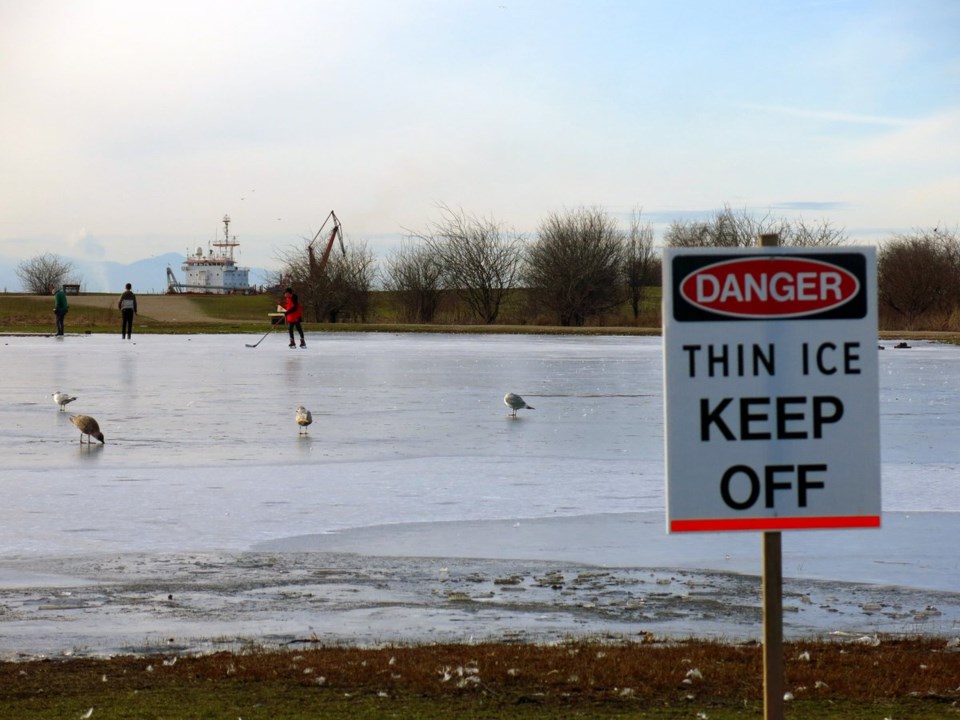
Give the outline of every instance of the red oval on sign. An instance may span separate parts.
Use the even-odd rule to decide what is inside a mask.
[[[741,258],[715,263],[701,268],[682,279],[679,290],[683,298],[699,308],[723,315],[746,318],[779,318],[800,317],[815,314],[841,306],[855,297],[860,289],[860,282],[854,274],[843,268],[824,261],[797,257],[766,256]]]

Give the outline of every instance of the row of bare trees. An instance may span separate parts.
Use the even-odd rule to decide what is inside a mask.
[[[960,330],[960,230],[935,227],[895,235],[880,244],[877,261],[878,269],[877,288],[882,328],[893,330]],[[709,221],[673,223],[664,236],[665,244],[684,247],[750,247],[759,234],[779,233],[781,245],[822,247],[839,245],[849,241],[844,232],[833,228],[826,220],[812,225],[803,221],[792,221],[766,216],[759,218],[726,207]]]
[[[424,231],[410,233],[404,244],[387,258],[383,281],[384,288],[393,292],[408,322],[432,322],[445,294],[456,295],[478,321],[490,324],[497,321],[508,298],[524,287],[525,314],[537,315],[540,308],[552,315],[560,325],[582,325],[590,318],[621,305],[628,296],[635,298],[634,309],[639,314],[643,288],[659,283],[659,263],[653,249],[653,234],[649,226],[641,225],[638,213],[629,234],[623,231],[616,220],[601,210],[584,208],[545,217],[532,241],[493,219],[476,216],[441,205],[440,218]]]
[[[765,234],[778,234],[780,246],[807,247],[819,247],[836,246],[848,241],[844,231],[834,228],[827,219],[812,223],[801,218],[793,220],[770,215],[756,216],[745,210],[734,210],[728,204],[708,219],[691,221],[674,221],[665,233],[664,245],[675,247],[755,247],[758,236]]]
[[[651,225],[635,210],[628,228],[600,208],[583,208],[548,214],[530,239],[494,220],[440,205],[440,217],[421,232],[412,232],[386,259],[381,272],[366,243],[347,242],[345,255],[333,254],[320,276],[311,273],[305,246],[282,255],[284,281],[296,286],[311,322],[367,321],[372,291],[380,275],[383,289],[390,291],[404,321],[433,323],[446,298],[456,297],[477,322],[496,323],[508,299],[519,297],[521,317],[545,317],[563,326],[579,326],[627,306],[635,322],[642,314],[646,290],[660,284],[661,262]],[[960,231],[936,228],[892,236],[880,246],[878,257],[878,291],[882,326],[894,329],[960,329]],[[664,234],[664,245],[683,247],[751,247],[759,234],[778,232],[782,246],[838,246],[849,239],[826,221],[808,223],[724,208],[705,220],[673,222]],[[62,285],[75,270],[71,262],[47,252],[22,262],[16,270],[26,291],[43,295]]]
[[[635,321],[641,316],[646,289],[660,284],[661,262],[651,225],[635,210],[628,228],[600,208],[582,208],[549,214],[529,238],[494,220],[440,205],[440,218],[422,231],[409,233],[402,245],[387,257],[381,276],[384,289],[391,291],[403,321],[433,323],[446,297],[457,297],[477,322],[496,323],[507,300],[522,288],[522,317],[545,317],[562,326],[580,326],[626,306]],[[960,322],[960,241],[956,233],[936,229],[895,236],[882,245],[878,260],[878,287],[882,314],[889,322],[907,328],[949,327]],[[778,233],[781,246],[831,247],[848,242],[847,234],[824,220],[813,222],[758,215],[726,206],[707,219],[673,221],[664,235],[664,245],[679,247],[753,247],[760,234]],[[365,319],[370,288],[375,284],[377,271],[371,253],[362,244],[332,262],[317,287],[306,287],[306,303],[318,320]],[[289,277],[306,282],[305,260],[296,255],[288,257]]]
[[[432,322],[444,291],[458,294],[481,322],[494,323],[506,297],[520,287],[525,288],[528,315],[536,316],[541,308],[562,326],[580,326],[627,303],[635,321],[641,315],[645,289],[660,284],[661,264],[650,223],[643,220],[640,210],[634,211],[628,229],[605,211],[595,208],[581,208],[548,215],[540,224],[535,236],[529,239],[489,219],[476,217],[441,205],[441,219],[424,232],[410,234],[407,242],[387,259],[384,287],[395,292],[409,321]],[[668,245],[687,247],[745,247],[754,244],[758,233],[779,232],[784,245],[839,245],[846,237],[827,222],[811,224],[766,216],[758,218],[726,207],[707,220],[673,222],[664,238]]]
[[[438,219],[421,231],[409,231],[403,243],[385,259],[381,286],[392,294],[402,320],[419,323],[433,323],[446,298],[456,298],[475,321],[489,324],[497,322],[509,298],[522,294],[523,315],[551,314],[561,325],[583,325],[591,318],[619,306],[629,297],[634,312],[639,314],[645,288],[659,283],[659,259],[653,248],[653,230],[636,213],[632,227],[625,232],[616,220],[602,210],[585,208],[549,215],[542,223],[533,241],[492,218],[482,217],[441,205]],[[346,255],[333,255],[321,274],[311,276],[306,248],[290,251],[283,258],[285,281],[295,284],[311,320],[365,319],[369,293],[378,273],[367,247],[348,243]]]

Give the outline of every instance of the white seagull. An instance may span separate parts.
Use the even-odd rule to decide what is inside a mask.
[[[77,397],[69,395],[60,391],[58,391],[51,394],[53,399],[60,407],[60,411],[63,412],[67,404],[77,399]]]
[[[296,421],[300,428],[300,434],[306,433],[308,427],[312,422],[312,416],[311,412],[302,406],[298,406],[296,410]]]
[[[532,410],[536,408],[527,404],[522,397],[509,391],[504,397],[504,402],[512,411],[512,417],[517,418],[517,411],[524,408]]]
[[[94,418],[86,415],[71,415],[70,420],[81,433],[80,440],[83,444],[83,435],[98,439],[100,442],[105,444],[105,440],[97,422]],[[87,439],[90,444],[92,440]]]

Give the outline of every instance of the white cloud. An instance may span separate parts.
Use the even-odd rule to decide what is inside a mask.
[[[957,169],[960,158],[960,109],[955,109],[933,115],[911,123],[902,129],[863,141],[858,144],[853,154],[857,158],[866,161],[878,161],[888,163],[903,163],[909,166],[925,165]]]

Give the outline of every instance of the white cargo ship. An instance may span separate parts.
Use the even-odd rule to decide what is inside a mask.
[[[197,247],[195,253],[189,254],[181,267],[186,276],[183,284],[177,281],[169,267],[167,271],[168,279],[168,292],[206,293],[213,294],[249,293],[253,291],[249,283],[249,268],[238,266],[234,257],[234,251],[239,245],[235,237],[230,237],[229,230],[230,218],[227,214],[223,217],[224,235],[222,240],[218,237],[209,246],[205,253],[203,247]]]

